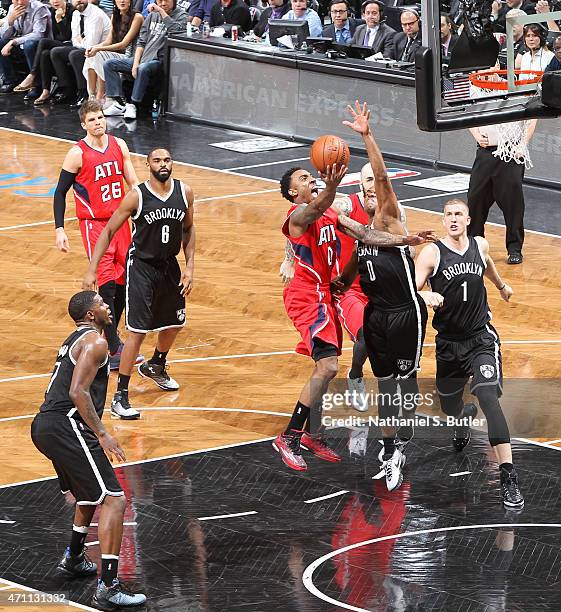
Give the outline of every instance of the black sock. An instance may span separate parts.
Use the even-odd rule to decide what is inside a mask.
[[[169,351],[161,352],[157,350],[159,349],[156,348],[152,357],[149,361],[154,364],[163,365],[161,366],[165,365],[168,352]]]
[[[348,375],[350,379],[363,378],[363,366],[367,358],[367,352],[362,327],[357,334],[357,338],[353,346],[353,355],[351,367]]]
[[[113,354],[117,352],[121,343],[117,329],[117,320],[115,312],[115,306],[114,302],[116,293],[116,285],[115,281],[111,281],[100,286],[98,292],[110,309],[113,319],[112,323],[104,329],[105,336],[107,340],[110,354]]]
[[[285,431],[285,433],[290,433],[290,430],[302,430],[310,414],[310,408],[298,401],[295,407],[293,414]]]
[[[392,456],[395,450],[395,437],[390,437],[392,438],[383,438],[384,450],[384,456],[388,455]]]
[[[84,548],[84,543],[88,533],[88,527],[85,527],[73,525],[73,527],[70,544],[70,551],[72,555],[77,556],[81,554]]]
[[[500,464],[499,468],[501,476],[501,478],[503,477],[503,473],[505,472],[509,475],[514,471],[514,467],[512,463],[505,462],[505,463]]]
[[[118,569],[119,557],[116,555],[102,555],[102,560],[101,579],[104,584],[108,587],[112,586],[113,580],[117,577]]]
[[[117,392],[118,391],[128,393],[128,389],[129,383],[131,377],[130,375],[126,375],[119,373],[118,378]]]
[[[114,303],[115,310],[114,311],[114,322],[117,327],[121,318],[125,305],[125,286],[120,284],[116,284]]]

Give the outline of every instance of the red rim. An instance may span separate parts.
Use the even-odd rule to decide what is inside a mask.
[[[495,75],[502,77],[507,75],[507,70],[488,70],[470,74],[468,77],[471,83],[475,86],[483,89],[496,90],[508,90],[508,83],[505,79],[499,82],[487,80],[487,77]],[[543,71],[537,70],[514,70],[514,74],[519,77],[521,75],[529,75],[529,78],[523,79],[518,78],[515,84],[519,86],[539,83],[542,79]]]

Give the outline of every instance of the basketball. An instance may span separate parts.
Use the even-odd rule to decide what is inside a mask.
[[[310,151],[310,160],[314,167],[321,173],[325,173],[327,166],[331,166],[335,164],[348,166],[350,158],[350,152],[347,143],[339,137],[334,135],[324,135],[317,139],[312,145]]]

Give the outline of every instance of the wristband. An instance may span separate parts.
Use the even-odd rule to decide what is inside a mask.
[[[506,283],[504,283],[502,287],[497,290],[501,291],[506,287]]]

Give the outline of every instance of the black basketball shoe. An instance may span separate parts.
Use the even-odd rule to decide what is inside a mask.
[[[72,555],[69,547],[67,547],[63,557],[57,567],[57,571],[69,577],[84,577],[94,575],[97,573],[97,565],[87,557],[84,550],[80,555]]]
[[[454,431],[452,443],[455,450],[459,452],[463,450],[468,444],[471,438],[471,431],[469,425],[462,423],[461,425],[457,425],[454,427]],[[465,404],[462,412],[458,419],[462,419],[474,418],[477,414],[477,408],[474,403]]]
[[[501,489],[503,504],[507,509],[521,509],[524,505],[524,499],[518,484],[518,478],[515,470],[514,469],[510,472],[504,469],[501,469],[500,477],[501,479]]]

